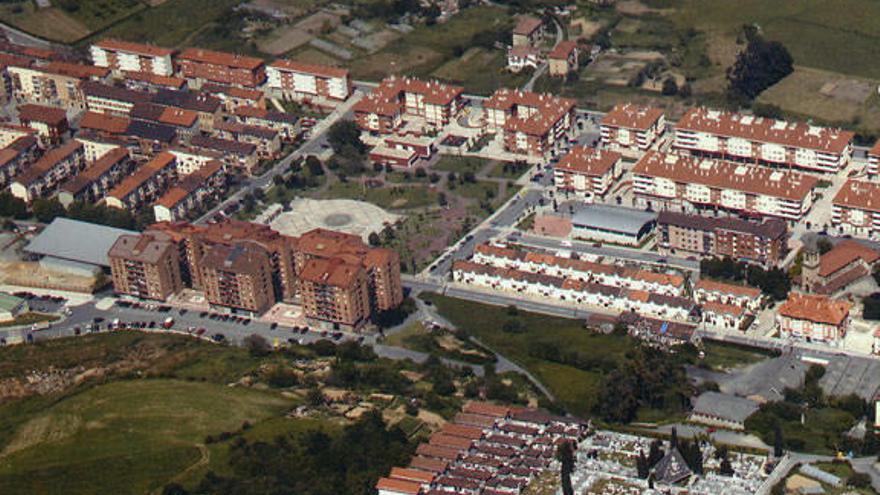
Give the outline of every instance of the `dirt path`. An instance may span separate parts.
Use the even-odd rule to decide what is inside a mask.
[[[176,475],[166,483],[179,483],[187,476],[194,471],[208,465],[210,461],[210,452],[205,444],[200,443],[196,445],[200,452],[200,458],[194,463]],[[155,495],[160,495],[163,488],[158,488],[152,493]]]

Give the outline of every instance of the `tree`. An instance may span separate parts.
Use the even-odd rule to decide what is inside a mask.
[[[445,193],[441,191],[441,192],[438,193],[437,201],[439,206],[444,207],[448,205],[448,199]]]
[[[313,155],[309,155],[305,160],[305,165],[310,175],[315,176],[319,176],[324,174],[323,166],[321,162],[317,157]]]
[[[244,346],[253,357],[264,357],[271,353],[271,346],[265,338],[257,334],[252,334],[244,338]]]
[[[651,443],[649,448],[648,463],[648,468],[651,469],[665,456],[660,440],[655,439]]]
[[[862,299],[863,307],[863,318],[867,320],[880,320],[880,292],[876,292]]]
[[[731,463],[727,457],[726,457],[721,460],[719,468],[719,474],[723,476],[733,476],[735,473]]]
[[[43,223],[49,223],[57,217],[65,215],[66,211],[64,207],[57,198],[45,199],[40,198],[34,200],[32,204],[32,209],[37,220]]]
[[[739,54],[736,62],[727,70],[728,88],[728,96],[731,100],[741,102],[751,102],[762,92],[788,75],[793,71],[793,59],[789,52],[781,43],[774,41],[766,41],[759,35],[755,34],[751,36],[746,48]]]
[[[360,140],[360,131],[354,121],[342,120],[333,124],[328,131],[328,141],[330,145],[335,152],[339,153],[347,146],[351,146],[352,149],[361,154],[366,151],[366,145]]]
[[[668,96],[675,96],[678,92],[678,86],[674,79],[675,78],[670,77],[666,79],[663,82],[661,94]]]
[[[645,456],[643,451],[640,450],[639,454],[637,458],[637,471],[639,479],[647,479],[650,473],[650,468],[648,464],[648,460]]]
[[[368,237],[368,241],[370,246],[374,247],[378,247],[381,243],[381,240],[379,235],[375,232],[371,232]]]
[[[19,219],[19,220],[28,218],[27,204],[22,200],[14,196],[7,191],[0,192],[0,217]]]
[[[673,427],[671,431],[670,444],[670,448],[673,449],[677,448],[679,444],[678,439],[677,432],[677,428]]]
[[[571,481],[571,475],[574,469],[574,451],[570,441],[564,441],[558,447],[556,456],[561,465],[560,470],[562,489],[564,495],[573,495],[574,492]]]
[[[820,255],[824,254],[832,250],[834,246],[832,242],[828,238],[824,237],[820,237],[816,242],[816,246],[818,250]]]
[[[784,443],[783,434],[781,426],[779,423],[776,423],[774,429],[774,457],[780,458],[784,453],[783,447]]]
[[[307,401],[311,406],[315,407],[320,406],[324,404],[325,400],[324,396],[318,388],[310,388],[307,394]]]
[[[164,487],[162,491],[162,495],[189,495],[189,491],[185,490],[183,486],[177,483],[170,483]]]
[[[871,477],[865,473],[861,473],[857,472],[852,474],[847,480],[847,485],[856,488],[860,489],[864,489],[870,487],[871,483]]]

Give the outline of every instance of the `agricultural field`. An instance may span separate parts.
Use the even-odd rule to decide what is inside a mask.
[[[64,42],[73,42],[146,8],[145,4],[138,0],[54,0],[50,8],[37,8],[33,1],[4,2],[0,7],[0,19],[27,32],[55,41]]]

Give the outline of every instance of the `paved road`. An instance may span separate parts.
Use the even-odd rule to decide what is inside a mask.
[[[50,42],[24,32],[5,23],[0,22],[0,30],[2,30],[11,43],[21,45],[42,48],[50,48],[51,44]]]

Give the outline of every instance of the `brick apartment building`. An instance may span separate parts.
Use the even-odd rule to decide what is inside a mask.
[[[8,66],[5,72],[9,75],[12,95],[19,101],[61,106],[65,108],[76,109],[81,109],[85,107],[85,99],[80,85],[85,82],[97,82],[106,81],[110,73],[109,69],[79,64],[54,61],[44,65],[27,64],[23,65]]]
[[[275,303],[276,297],[272,283],[272,271],[269,254],[258,246],[244,242],[231,245],[220,244],[211,246],[206,249],[198,267],[203,288],[206,298],[210,304],[245,311],[256,314],[261,314],[267,310]]]
[[[685,211],[695,211],[701,209],[720,209],[758,216],[775,216],[794,221],[800,220],[811,208],[818,179],[813,176],[796,172],[777,170],[764,167],[665,153],[649,150],[637,163],[633,170],[633,187],[637,206],[658,209],[673,209]]]
[[[849,163],[852,153],[853,132],[839,129],[819,127],[800,122],[790,122],[703,108],[692,108],[676,123],[673,148],[697,155],[719,157],[724,159],[771,165],[794,167],[820,172],[836,173]]]
[[[335,327],[358,328],[369,318],[371,311],[367,277],[365,269],[359,264],[351,263],[341,258],[309,258],[304,264],[299,274],[302,305],[305,313],[313,320],[323,323],[329,323]]]
[[[391,76],[385,79],[366,96],[356,103],[353,107],[357,124],[363,130],[375,134],[389,134],[404,126],[408,120],[422,120],[427,128],[438,128],[447,124],[457,116],[463,105],[463,88],[434,81],[424,81],[412,78]],[[410,132],[419,134],[425,131],[419,125]]]
[[[60,108],[33,104],[25,104],[18,107],[18,114],[21,125],[35,130],[43,147],[47,148],[59,145],[67,136],[70,130],[69,124],[66,111]]]
[[[557,97],[551,94],[542,94],[502,88],[495,91],[491,97],[483,102],[484,114],[484,129],[491,134],[501,133],[505,150],[517,153],[521,153],[533,156],[544,156],[551,152],[557,144],[567,139],[567,134],[573,125],[575,116],[575,100]]]
[[[179,291],[183,288],[177,248],[167,235],[155,232],[138,235],[121,235],[108,252],[114,288],[117,293],[143,298],[163,301]]]
[[[607,147],[629,154],[642,153],[648,150],[664,135],[666,128],[665,114],[661,108],[649,107],[628,103],[621,103],[614,106],[602,119],[600,125],[602,143]]]
[[[180,52],[176,57],[180,76],[189,80],[194,88],[199,88],[204,82],[211,82],[254,89],[265,81],[266,76],[264,63],[261,59],[234,54],[194,48],[188,48]]]
[[[173,50],[151,45],[123,41],[111,39],[104,39],[90,47],[90,54],[94,65],[111,69],[115,74],[120,75],[124,72],[148,73],[160,76],[171,76],[174,71],[172,60]]]
[[[658,248],[662,254],[690,254],[709,257],[726,257],[766,266],[775,266],[784,258],[787,239],[787,227],[785,221],[778,219],[769,219],[761,223],[750,222],[736,217],[708,217],[668,211],[661,211],[658,216],[657,224],[659,233]]]
[[[851,179],[846,182],[833,199],[832,225],[844,233],[864,238],[875,238],[880,232],[880,184],[859,180]]]
[[[72,141],[60,147],[50,150],[40,159],[15,177],[11,183],[10,188],[12,195],[29,203],[35,199],[44,197],[53,192],[58,185],[69,178],[78,174],[84,166],[84,158],[83,145],[76,141]]]
[[[615,181],[619,178],[623,171],[621,165],[621,154],[613,151],[600,150],[583,146],[576,146],[554,166],[554,184],[558,192],[571,193],[587,201],[593,201],[597,198],[603,198],[610,190]]]
[[[282,98],[307,103],[337,102],[346,100],[351,93],[352,88],[348,70],[329,66],[309,64],[289,60],[279,59],[269,64],[266,69],[267,77],[267,88]]]

